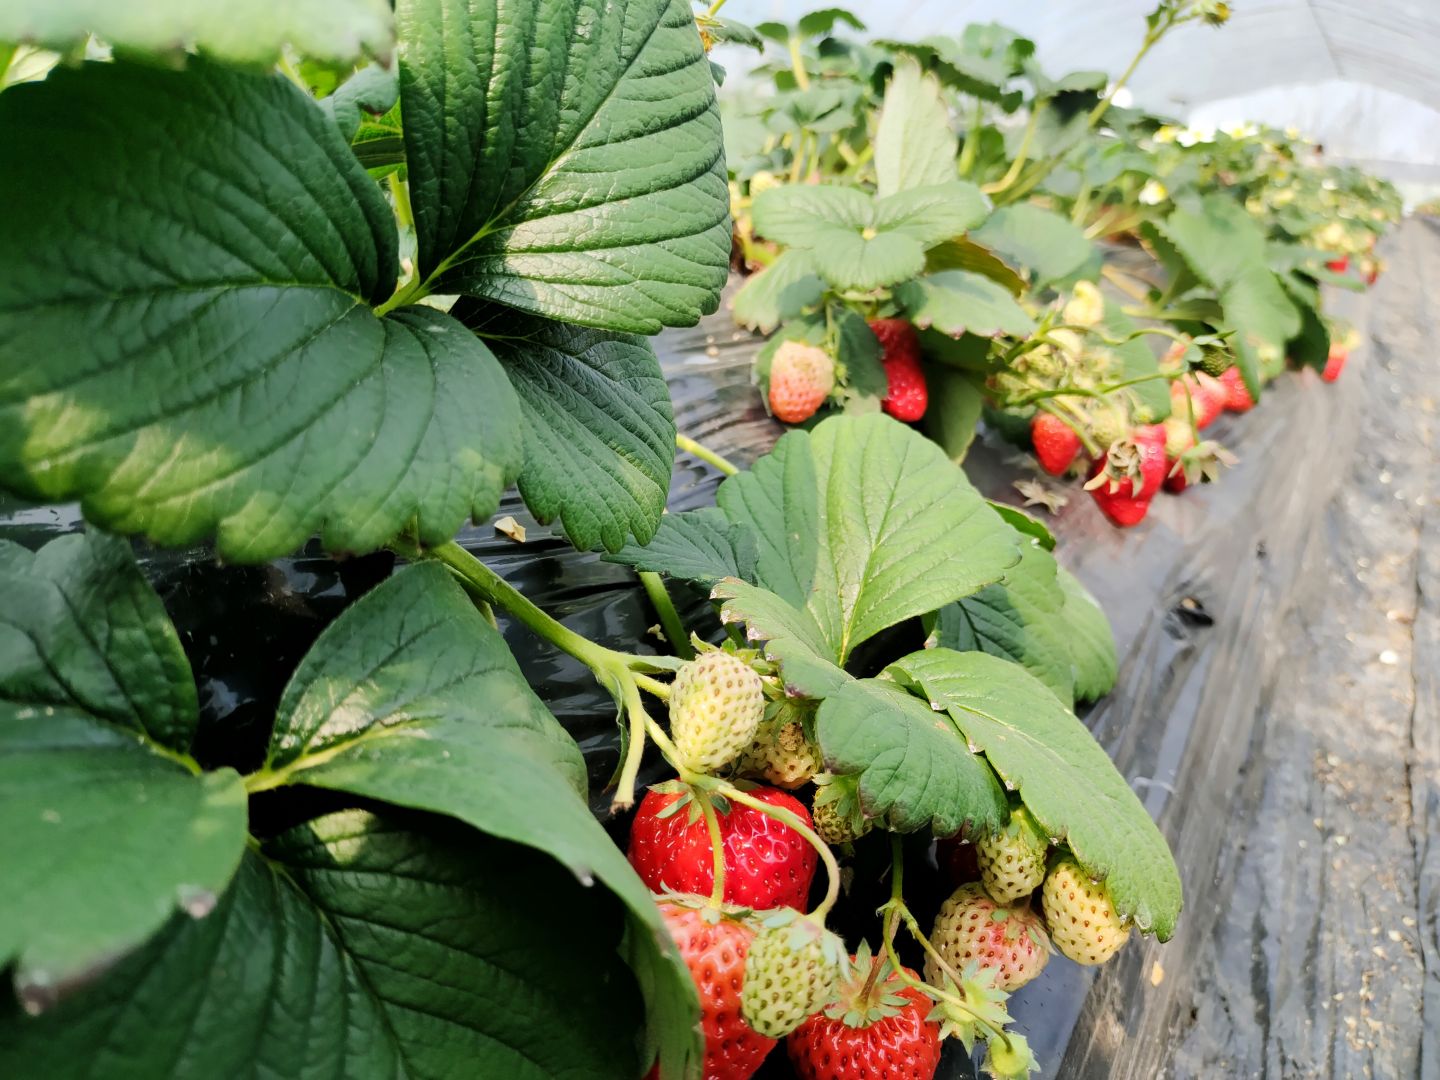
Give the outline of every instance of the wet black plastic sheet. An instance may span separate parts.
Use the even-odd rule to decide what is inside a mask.
[[[1383,340],[1357,354],[1340,385],[1328,387],[1310,372],[1280,379],[1255,413],[1221,420],[1214,433],[1242,458],[1220,485],[1158,499],[1145,525],[1123,533],[1108,526],[1078,486],[1051,524],[1062,540],[1056,554],[1094,592],[1112,619],[1122,660],[1119,686],[1086,718],[1173,844],[1188,903],[1173,942],[1133,944],[1097,973],[1055,956],[1042,978],[1013,996],[1012,1009],[1050,1076],[1148,1078],[1163,1075],[1412,1075],[1421,1047],[1420,987],[1412,986],[1408,1013],[1384,1019],[1388,1051],[1351,1051],[1341,1008],[1302,1053],[1292,1041],[1277,1047],[1274,1018],[1322,1029],[1319,990],[1362,979],[1361,960],[1342,957],[1323,936],[1257,981],[1254,955],[1281,919],[1313,922],[1325,896],[1292,895],[1280,906],[1256,886],[1270,873],[1283,878],[1298,849],[1273,851],[1270,864],[1246,858],[1252,830],[1273,825],[1289,792],[1266,785],[1264,750],[1278,699],[1294,705],[1296,688],[1279,689],[1296,656],[1316,640],[1296,628],[1297,610],[1323,622],[1326,607],[1313,605],[1317,558],[1347,558],[1331,501],[1351,476],[1370,386],[1391,376],[1374,365],[1389,347]],[[195,666],[204,717],[198,753],[206,763],[254,767],[283,684],[316,635],[339,611],[393,570],[389,554],[335,562],[313,550],[263,567],[223,567],[204,549],[142,552],[142,560],[175,619]],[[534,522],[512,496],[503,509],[529,528],[529,542],[520,545],[484,526],[467,530],[461,542],[549,612],[588,637],[623,648],[645,648],[655,616],[629,570],[577,552]],[[657,342],[682,431],[744,465],[765,451],[779,434],[748,381],[754,339],[736,330],[722,311],[694,330],[666,333]],[[1430,783],[1406,786],[1407,826],[1397,832],[1417,851],[1407,888],[1414,950],[1434,956],[1440,854],[1430,852],[1427,824],[1440,820],[1440,755],[1433,662],[1440,659],[1434,587],[1427,619],[1414,615],[1418,673],[1422,633],[1428,634],[1429,681],[1410,691],[1415,713],[1410,757],[1430,764]],[[618,757],[614,707],[583,666],[502,619],[502,626],[529,679],[585,750],[599,813]],[[1411,223],[1395,242],[1390,276],[1377,290],[1393,334],[1412,333],[1426,294],[1407,278],[1411,265],[1440,263],[1440,238],[1423,223]],[[991,436],[974,448],[966,469],[987,496],[1019,503],[1013,481],[1035,475],[1024,458]],[[74,509],[0,506],[0,534],[34,546],[79,524]],[[682,456],[676,466],[670,507],[687,509],[712,502],[717,473]],[[851,912],[866,915],[883,866],[861,849]],[[925,919],[949,888],[940,874],[916,875],[916,911]],[[214,757],[216,729],[251,733],[240,759]],[[971,1063],[952,1041],[941,1075],[973,1076]],[[1367,301],[1342,293],[1331,302],[1363,325]],[[1318,672],[1307,691],[1322,713],[1334,687]],[[1290,807],[1282,842],[1294,844],[1309,816]],[[682,615],[706,618],[704,598],[682,595]],[[1434,974],[1425,987],[1430,1018],[1440,1013]],[[788,1074],[778,1051],[761,1075]],[[1365,608],[1362,582],[1343,601]],[[1288,782],[1301,786],[1315,777],[1303,767]],[[1422,377],[1440,394],[1432,364]],[[1413,453],[1395,468],[1419,469]]]

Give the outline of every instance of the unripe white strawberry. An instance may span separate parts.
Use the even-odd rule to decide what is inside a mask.
[[[1007,906],[996,903],[979,883],[970,883],[959,887],[941,907],[931,933],[931,943],[954,971],[963,972],[970,963],[995,971],[995,988],[1009,992],[1023,986],[1037,976],[1048,961],[1050,945],[1039,917],[1026,905]],[[935,986],[944,986],[945,973],[933,957],[927,956],[925,974],[927,982]]]
[[[802,724],[792,721],[767,728],[762,725],[755,738],[741,756],[739,764],[740,775],[763,779],[775,786],[788,790],[799,788],[811,780],[820,767],[817,749],[806,740]]]
[[[742,1015],[755,1032],[771,1038],[783,1038],[830,1002],[847,959],[842,942],[815,920],[788,912],[771,921],[754,937],[746,958],[745,979],[741,995]]]
[[[757,673],[745,662],[727,653],[712,650],[679,668],[672,685],[669,708],[671,734],[685,767],[697,772],[713,772],[731,763],[754,739],[765,709],[762,681]]]
[[[1130,926],[1118,916],[1103,885],[1091,879],[1079,864],[1069,857],[1056,862],[1046,877],[1042,890],[1042,906],[1054,943],[1064,955],[1082,965],[1096,965],[1110,959],[1128,939]]]
[[[1045,876],[1045,857],[1049,844],[1048,838],[1023,806],[1013,810],[1009,823],[1000,832],[980,840],[976,844],[977,858],[983,884],[991,897],[998,903],[1008,905],[1031,893],[1040,886]]]

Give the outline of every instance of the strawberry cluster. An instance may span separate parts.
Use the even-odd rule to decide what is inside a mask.
[[[836,344],[816,345],[797,340],[780,340],[769,358],[768,370],[762,365],[759,375],[772,416],[787,424],[805,423],[828,404],[839,404],[852,392],[848,373],[835,357]],[[929,395],[919,338],[913,325],[903,318],[879,318],[867,323],[878,344],[880,361],[887,387],[880,403],[884,412],[906,423],[922,420],[928,407]]]
[[[1062,844],[1053,841],[1024,805],[1016,802],[1004,827],[992,834],[941,842],[974,855],[973,865],[936,916],[927,941],[896,893],[884,922],[883,948],[873,954],[864,941],[852,955],[825,922],[839,891],[834,848],[842,855],[874,826],[861,807],[855,778],[818,772],[821,757],[807,734],[807,720],[761,656],[741,650],[706,648],[699,658],[680,666],[669,689],[670,735],[658,741],[681,775],[646,792],[631,825],[627,856],[656,901],[700,994],[705,1045],[704,1075],[712,1080],[746,1080],[781,1039],[797,1075],[808,1080],[847,1080],[852,1077],[933,1080],[944,1037],[959,1037],[967,1048],[986,1038],[990,1075],[1021,1080],[1036,1066],[1023,1038],[1007,1031],[1007,995],[1037,977],[1055,950],[1081,964],[1101,963],[1117,951],[1131,932],[1097,882]],[[922,974],[900,964],[892,942],[902,912],[927,953]],[[822,860],[828,873],[825,898],[813,906],[812,888]],[[809,800],[752,778],[798,790],[814,785]]]

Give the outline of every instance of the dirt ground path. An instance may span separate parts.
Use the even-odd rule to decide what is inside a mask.
[[[1440,1077],[1440,617],[1440,264],[1440,225],[1411,220],[1387,243],[1388,274],[1372,294],[1368,341],[1344,389],[1361,396],[1358,436],[1347,470],[1305,543],[1291,607],[1279,626],[1276,658],[1226,821],[1216,879],[1204,901],[1219,913],[1192,981],[1192,1021],[1166,1071],[1177,1077]]]

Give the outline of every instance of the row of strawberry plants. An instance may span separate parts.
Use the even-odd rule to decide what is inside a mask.
[[[1232,456],[1201,432],[1224,407],[1247,411],[1289,361],[1337,377],[1351,343],[1349,332],[1324,316],[1321,285],[1364,287],[1346,272],[1352,254],[1367,284],[1379,275],[1373,242],[1401,212],[1393,187],[1351,168],[1330,167],[1296,134],[1253,128],[1203,134],[1113,102],[1124,81],[1159,40],[1191,23],[1223,24],[1225,4],[1161,3],[1147,19],[1142,45],[1125,77],[1074,71],[1056,80],[1038,68],[1033,43],[994,23],[918,43],[852,38],[860,21],[839,8],[729,36],[779,54],[730,97],[731,185],[741,263],[752,275],[733,301],[738,322],[773,336],[757,356],[754,373],[773,415],[787,423],[878,408],[923,428],[959,462],[981,422],[1032,445],[1046,473],[1083,472],[1100,508],[1118,525],[1137,524],[1158,492],[1214,479]],[[1044,485],[1028,486],[1039,504],[1057,500]]]
[[[1052,554],[1056,539],[1035,519],[979,498],[947,447],[884,415],[841,415],[787,435],[747,473],[730,467],[711,509],[663,514],[678,433],[648,335],[714,311],[729,268],[733,225],[708,40],[745,33],[677,0],[523,1],[499,9],[441,0],[344,0],[326,15],[275,4],[240,28],[211,6],[184,2],[148,17],[72,3],[18,3],[1,14],[0,95],[5,265],[0,268],[0,487],[31,502],[79,500],[90,529],[32,551],[0,541],[0,846],[13,883],[0,902],[0,952],[18,993],[0,1017],[0,1071],[8,1075],[421,1075],[749,1076],[780,1037],[803,1076],[900,1050],[933,1075],[942,1038],[985,1043],[991,1073],[1022,1078],[1035,1064],[1004,1003],[1057,949],[1080,964],[1103,962],[1135,931],[1169,937],[1181,909],[1180,877],[1160,831],[1074,711],[1112,686],[1118,666],[1106,616]],[[858,148],[856,183],[777,186],[772,202],[825,284],[762,364],[798,340],[859,375],[865,366],[835,343],[871,356],[868,399],[885,396],[874,332],[902,291],[943,324],[999,311],[1018,358],[1074,330],[1028,308],[1034,287],[969,235],[991,209],[965,175],[994,163],[933,124],[944,86],[909,61],[894,70],[874,151]],[[205,542],[226,562],[262,564],[314,538],[338,557],[389,547],[410,564],[342,613],[293,671],[257,758],[245,730],[200,731],[200,703],[185,646],[123,537],[176,547]],[[486,521],[512,482],[536,518],[639,572],[674,654],[586,640],[453,541],[463,520]],[[497,612],[579,660],[615,699],[624,749],[612,805],[635,814],[623,853],[592,815],[581,750],[529,685],[497,629]],[[977,862],[927,928],[907,897],[931,836]],[[881,911],[847,911],[841,862],[878,857],[888,869]],[[686,628],[660,574],[710,595],[710,615]],[[1154,32],[1214,10],[1162,3]],[[658,755],[673,776],[641,797],[639,775]],[[796,179],[829,151],[806,135]],[[858,286],[823,277],[832,265],[872,275]],[[1108,344],[1134,345],[1138,331],[1106,325]],[[1004,169],[1036,188],[1020,154]]]

